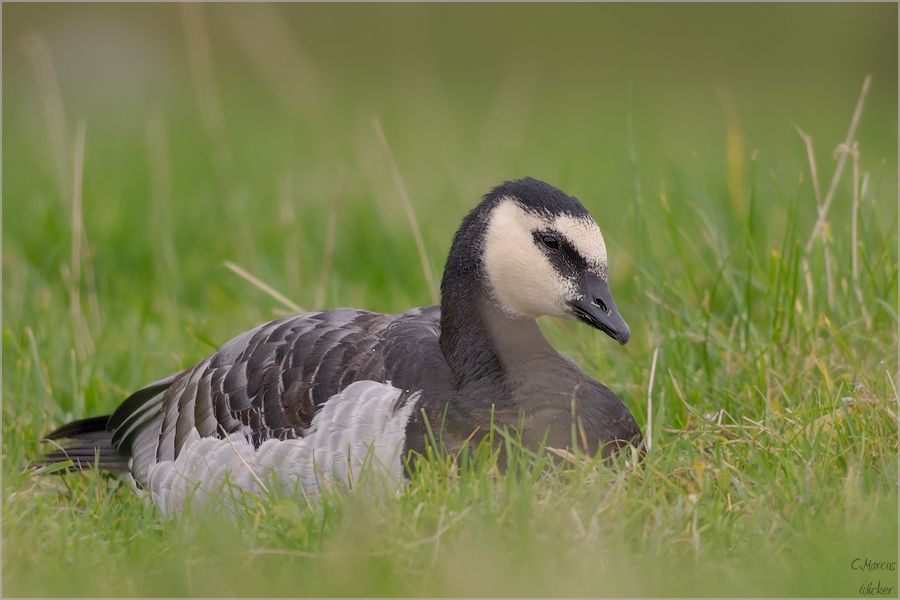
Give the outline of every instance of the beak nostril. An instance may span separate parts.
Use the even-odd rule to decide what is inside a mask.
[[[602,299],[598,298],[596,298],[593,303],[593,304],[599,308],[604,312],[608,312],[607,306],[605,304]]]

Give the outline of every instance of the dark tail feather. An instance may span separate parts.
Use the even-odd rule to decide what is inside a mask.
[[[73,464],[63,471],[90,470],[96,467],[102,470],[128,472],[130,457],[116,450],[111,443],[112,433],[107,431],[107,423],[110,418],[107,416],[92,418],[71,422],[55,430],[46,436],[46,440],[72,439],[83,443],[66,446],[50,452],[31,465],[37,467],[45,467],[71,460]]]
[[[63,439],[86,440],[91,440],[107,438],[111,440],[111,434],[107,432],[107,424],[111,415],[109,415],[73,421],[58,428],[46,436],[45,439],[50,440]]]

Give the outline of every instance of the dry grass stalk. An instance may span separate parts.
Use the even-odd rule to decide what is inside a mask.
[[[581,464],[577,457],[566,449],[558,449],[553,447],[547,446],[546,449],[549,452],[557,456],[566,460],[574,465]]]
[[[151,191],[151,199],[154,210],[153,217],[156,222],[154,228],[158,238],[158,245],[162,252],[162,263],[165,268],[165,278],[176,279],[179,272],[177,255],[172,234],[171,203],[171,173],[168,142],[164,122],[160,115],[155,114],[148,120],[146,129]]]
[[[727,340],[726,353],[726,367],[728,373],[732,373],[732,362],[733,364],[732,349],[734,346],[734,339],[739,317],[738,315],[734,315],[732,323]],[[677,383],[676,385],[676,391],[677,389]]]
[[[266,495],[270,494],[268,488],[255,472],[246,461],[239,451],[238,452],[228,433],[224,427],[220,424],[220,430],[228,442],[233,452],[251,475]]]
[[[284,172],[279,180],[279,200],[281,225],[283,230],[286,278],[290,292],[298,298],[302,289],[300,273],[298,236],[296,234],[296,212],[294,208],[293,178],[290,172]]]
[[[411,226],[421,260],[423,270],[429,289],[433,304],[439,303],[439,296],[423,241],[418,224],[397,166],[379,121],[376,116],[373,120],[373,125],[390,162],[392,172]]]
[[[852,275],[854,282],[858,284],[858,263],[857,240],[858,217],[859,205],[859,195],[858,144],[855,140],[851,147],[841,144],[836,150],[836,152],[849,153],[853,156],[853,170],[852,191],[853,197],[852,220]]]
[[[84,394],[83,386],[79,384],[78,377],[78,371],[77,366],[79,362],[76,357],[76,351],[73,347],[70,351],[70,359],[72,367],[73,401],[72,406],[73,414],[77,414],[80,415],[85,413]]]
[[[842,154],[840,158],[827,193],[818,219],[806,247],[806,253],[810,252],[816,236],[825,226],[825,217],[833,199],[837,184],[840,178],[846,159],[846,154]],[[867,94],[871,81],[873,75],[868,75],[864,81],[861,93],[852,118],[848,134],[843,145],[850,146],[855,134],[855,131],[858,124],[865,98]]]
[[[35,379],[37,383],[37,387],[45,392],[47,400],[52,399],[53,395],[53,390],[51,385],[48,371],[45,370],[45,362],[41,360],[39,352],[39,347],[33,331],[30,327],[26,327],[25,329],[30,345],[34,362]]]
[[[716,90],[726,118],[726,144],[727,176],[728,186],[734,212],[739,213],[743,210],[744,204],[743,192],[744,188],[743,161],[742,162],[743,142],[736,103],[729,89],[720,86]]]
[[[22,37],[22,46],[32,61],[40,91],[41,100],[56,164],[58,184],[61,199],[67,201],[71,196],[69,173],[69,152],[67,144],[66,123],[56,72],[49,47],[42,35],[34,33]]]
[[[164,123],[159,114],[155,114],[148,119],[146,130],[146,136],[148,151],[149,166],[151,177],[151,198],[159,210],[158,216],[161,220],[160,226],[167,229],[170,225],[169,210],[169,201],[171,193],[171,171],[169,163],[169,148]]]
[[[293,302],[270,286],[232,262],[224,260],[223,265],[252,284],[256,287],[284,305],[294,313],[299,313],[306,312],[303,308]]]
[[[87,290],[87,300],[90,313],[95,327],[99,328],[101,322],[96,282],[90,258],[92,253],[88,243],[84,226],[83,215],[82,189],[85,124],[83,119],[78,122],[76,145],[73,204],[73,221],[72,225],[73,243],[72,255],[73,267],[73,278],[79,291],[82,276]],[[93,352],[93,343],[83,313],[81,313],[82,324],[87,341],[87,347]],[[80,311],[80,297],[79,299],[79,313]]]
[[[629,144],[629,156],[632,168],[633,186],[635,200],[638,204],[642,203],[642,197],[637,168],[637,160],[636,149],[634,141],[633,130],[631,107],[632,102],[633,82],[629,81],[628,87],[627,98],[628,106],[626,114],[626,127]]]
[[[88,307],[95,326],[95,330],[99,330],[101,321],[96,281],[90,257],[93,254],[85,239],[85,243],[83,247],[83,261],[85,284],[87,289]]]
[[[333,258],[334,249],[336,238],[338,213],[340,204],[340,198],[342,189],[343,171],[343,167],[339,166],[337,178],[333,194],[332,199],[327,232],[325,249],[318,287],[314,306],[314,310],[320,310],[324,303],[327,289],[327,285]]]
[[[894,378],[892,378],[889,370],[884,370],[889,383],[890,388],[893,392],[893,403],[898,403],[898,394],[897,389]],[[891,411],[891,413],[897,423],[900,424],[900,415],[895,412]],[[900,372],[895,372],[898,377],[900,377]],[[900,368],[897,369],[900,371]]]
[[[650,452],[652,445],[652,392],[658,353],[658,348],[656,348],[653,355],[647,395],[647,421],[645,438],[647,451]]]
[[[671,369],[668,369],[668,372],[677,396],[683,403],[687,404],[684,397],[672,372]]]
[[[432,568],[437,564],[441,541],[441,535],[434,535],[434,545],[431,563]],[[437,528],[439,533],[443,531],[444,521],[446,510],[446,503],[441,506]]]
[[[82,192],[83,170],[85,135],[85,120],[79,120],[77,127],[74,160],[71,233],[72,237],[71,266],[69,273],[70,303],[70,310],[74,336],[79,358],[83,359],[93,352],[93,343],[82,311],[80,294],[83,254],[82,248],[84,233],[82,214]]]
[[[869,175],[868,171],[863,173],[862,182],[860,188],[859,196],[861,202],[865,200],[867,193],[869,179]]]
[[[801,265],[803,269],[808,298],[808,310],[811,315],[814,311],[814,288],[812,280],[808,261],[806,257],[801,257]]]
[[[811,137],[803,132],[800,128],[795,126],[799,134],[804,141],[807,151],[819,219],[824,223],[825,217],[825,212],[821,197]],[[834,310],[834,288],[831,270],[831,265],[829,248],[827,236],[824,227],[820,231],[824,254],[824,258],[826,270],[827,294],[827,300],[830,309]]]
[[[853,201],[851,230],[852,242],[852,275],[855,293],[859,302],[863,318],[869,331],[873,326],[872,320],[866,308],[859,281],[858,268],[858,217],[860,197],[859,176],[859,166],[858,161],[859,155],[858,144],[855,140],[850,147],[842,144],[836,149],[836,153],[849,154],[853,157],[853,174],[852,187]]]

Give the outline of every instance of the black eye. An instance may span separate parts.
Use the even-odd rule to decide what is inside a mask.
[[[559,250],[559,243],[556,237],[549,235],[545,235],[541,237],[542,243],[547,247],[553,250]]]

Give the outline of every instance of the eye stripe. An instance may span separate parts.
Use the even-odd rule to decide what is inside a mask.
[[[588,262],[571,241],[560,232],[552,230],[533,230],[532,235],[536,245],[544,251],[548,261],[559,274],[567,278],[576,276],[588,269]]]
[[[573,276],[585,272],[588,268],[588,264],[585,258],[571,242],[565,240],[560,244],[561,252],[557,255],[562,260],[554,261],[556,268],[562,273],[568,276]]]

